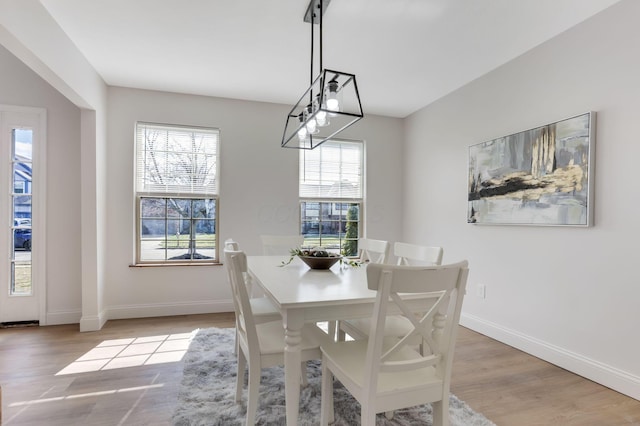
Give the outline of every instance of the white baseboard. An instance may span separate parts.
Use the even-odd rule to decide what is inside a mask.
[[[106,309],[108,320],[119,319],[154,317],[180,315],[198,314],[228,312],[233,312],[234,308],[231,300],[218,301],[196,302],[173,304],[153,304],[137,305],[113,306]]]
[[[462,313],[460,320],[461,325],[539,358],[631,397],[640,401],[640,377],[559,347],[488,321],[475,316]]]
[[[47,312],[46,315],[46,323],[40,325],[53,325],[72,324],[76,324],[80,323],[81,317],[81,310],[71,311]]]
[[[157,304],[135,305],[108,307],[100,315],[94,316],[82,316],[81,311],[70,311],[48,312],[46,316],[46,325],[79,324],[81,332],[90,331],[97,331],[101,329],[108,320],[121,319],[154,317],[180,315],[199,314],[226,312],[233,312],[234,308],[231,300],[224,300],[222,301],[215,301],[192,303],[170,304]]]

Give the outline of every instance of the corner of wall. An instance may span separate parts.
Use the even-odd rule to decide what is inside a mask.
[[[98,316],[85,316],[80,319],[80,332],[97,331],[101,330],[107,320],[107,316],[105,312],[101,312]]]

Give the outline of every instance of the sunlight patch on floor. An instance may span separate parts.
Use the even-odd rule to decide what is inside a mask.
[[[101,396],[129,392],[136,392],[163,387],[165,384],[151,384],[153,385],[141,386],[94,392],[81,394],[77,394],[55,397],[35,399],[27,401],[21,401],[8,404],[10,408],[17,407],[30,406],[30,405],[54,402],[73,399]]]
[[[194,332],[168,335],[149,336],[136,338],[116,339],[103,341],[58,372],[55,376],[64,375],[141,366],[172,362],[179,362],[185,355]]]

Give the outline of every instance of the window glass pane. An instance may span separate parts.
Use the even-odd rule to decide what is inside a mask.
[[[204,247],[197,247],[197,251],[194,255],[194,260],[201,260],[214,259],[215,257],[216,249],[215,251],[215,246],[208,246],[208,245]]]
[[[321,241],[319,232],[315,233],[313,233],[303,234],[304,238],[303,247],[310,248],[314,247],[321,246]]]
[[[181,239],[189,238],[189,231],[190,227],[189,225],[190,221],[181,219],[167,219],[167,234],[169,240],[175,240],[180,238],[180,236],[187,236]]]
[[[196,248],[205,248],[209,249],[211,248],[215,248],[216,243],[215,234],[214,232],[200,232],[196,234]]]
[[[30,194],[32,190],[32,167],[31,163],[14,163],[13,168],[13,181],[14,193],[19,194]]]
[[[322,220],[327,220],[332,218],[332,211],[331,206],[332,208],[332,203],[321,203],[320,208],[320,216]]]
[[[165,225],[166,227],[166,221],[163,219],[158,220],[156,219],[142,219],[141,224],[141,239],[156,239],[160,238],[164,239],[166,232]]]
[[[358,250],[357,245],[357,241],[360,235],[359,223],[360,223],[360,204],[350,203],[346,213],[345,232],[343,247],[343,254],[346,256],[356,256]]]
[[[213,219],[215,216],[215,200],[211,199],[204,200],[193,200],[193,218],[204,218]]]
[[[26,251],[30,251],[32,244],[32,233],[31,229],[14,229],[14,234],[13,238],[14,244],[14,249],[22,249]]]
[[[216,234],[215,225],[215,220],[195,220],[194,222],[195,230],[197,235],[208,235],[212,236]]]
[[[167,215],[169,217],[178,217],[190,219],[191,215],[191,199],[178,199],[170,198],[169,200],[168,198]]]
[[[17,261],[11,264],[12,270],[12,282],[10,288],[10,295],[28,295],[32,294],[32,273],[31,262],[21,262]]]
[[[33,158],[32,151],[32,146],[33,130],[29,129],[13,129],[13,160],[17,162],[31,162]]]
[[[360,208],[359,204],[348,204],[347,208],[347,212],[346,216],[348,221],[355,221],[359,220],[360,214]]]
[[[319,221],[304,221],[301,225],[301,234],[305,236],[305,238],[308,237],[312,236],[319,235]]]
[[[26,224],[22,221],[28,219],[29,223],[28,226],[31,226],[32,208],[32,197],[29,195],[17,195],[13,197],[13,215],[14,219],[21,219],[20,225],[24,226]]]
[[[314,220],[318,220],[320,216],[320,203],[312,202],[302,202],[301,205],[301,219],[304,221]]]
[[[159,198],[141,198],[140,205],[141,216],[147,218],[164,218],[166,214],[166,200]]]
[[[160,240],[146,239],[140,240],[140,259],[144,261],[162,261],[166,260],[166,245],[164,239]]]

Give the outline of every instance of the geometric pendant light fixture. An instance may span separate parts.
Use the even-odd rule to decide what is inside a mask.
[[[313,149],[336,135],[362,118],[363,114],[355,75],[348,73],[323,68],[322,59],[322,17],[331,0],[311,0],[305,14],[304,22],[310,22],[311,32],[311,48],[310,85],[293,107],[287,116],[281,147],[301,149]],[[314,23],[319,25],[319,72],[314,79]]]

